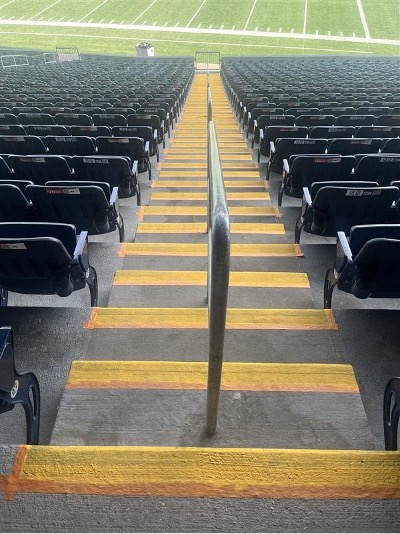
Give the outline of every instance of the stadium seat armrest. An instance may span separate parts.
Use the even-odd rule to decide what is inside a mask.
[[[254,121],[254,131],[256,131],[258,127],[258,123],[256,118]]]
[[[149,154],[150,149],[150,145],[148,140],[147,142],[146,140],[144,149],[147,154]]]
[[[306,202],[308,206],[312,206],[312,201],[310,193],[308,187],[303,187],[303,193],[305,201]]]
[[[154,129],[153,136],[154,140],[157,140],[158,138],[158,133],[157,129]]]
[[[270,151],[271,155],[275,153],[276,149],[275,148],[275,143],[272,141],[270,141]]]
[[[353,261],[352,254],[348,241],[344,232],[343,231],[339,231],[337,232],[338,240],[338,247],[340,247],[343,252],[344,256],[346,256],[346,257],[348,261]]]
[[[87,254],[88,231],[82,231],[79,235],[76,246],[74,252],[74,259],[78,259],[80,257]]]
[[[118,187],[113,187],[110,198],[110,204],[113,205],[118,201]]]
[[[289,163],[287,159],[283,159],[283,164],[284,172],[285,170],[286,174],[289,174],[290,169],[289,168]]]
[[[138,160],[135,160],[132,165],[131,169],[131,173],[134,175],[137,175],[138,165]]]
[[[259,130],[259,136],[260,144],[261,142],[264,138],[264,131],[261,127]]]

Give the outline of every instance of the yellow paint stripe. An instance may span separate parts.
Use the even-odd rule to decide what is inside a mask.
[[[194,165],[193,167],[187,166],[186,170],[165,170],[162,168],[159,173],[159,180],[167,178],[175,180],[181,178],[195,178],[193,177],[206,178],[207,176],[207,171],[205,168],[204,170],[198,169],[198,167]],[[223,170],[223,175],[225,180],[232,178],[251,178],[256,181],[260,182],[259,173],[258,171],[248,170],[245,169],[236,171],[231,170]]]
[[[84,328],[138,328],[149,329],[153,328],[208,329],[208,309],[202,308],[109,308],[92,308],[90,320],[84,324]],[[264,330],[277,329],[300,330],[336,330],[337,326],[331,310],[305,309],[252,309],[228,308],[226,325],[226,329],[247,329]]]
[[[207,180],[203,179],[193,180],[188,180],[182,179],[181,181],[177,180],[163,180],[159,179],[159,180],[152,182],[151,186],[153,189],[162,188],[173,188],[180,189],[184,188],[203,189],[207,189]]]
[[[128,255],[136,255],[141,256],[145,255],[158,256],[207,256],[207,244],[181,243],[123,243],[118,254],[121,258]],[[291,244],[231,244],[231,257],[239,257],[243,256],[250,257],[263,257],[278,256],[287,257],[295,256],[299,257],[303,256],[299,245]]]
[[[275,223],[230,223],[230,230],[232,234],[244,234],[248,233],[259,234],[269,234],[282,235],[285,233],[283,224]]]
[[[187,128],[189,131],[177,131],[172,139],[172,144],[178,143],[187,144],[196,144],[196,138],[198,142],[203,144],[207,142],[207,134],[206,130],[200,131],[194,134],[198,128],[198,125],[194,124]],[[224,144],[233,143],[237,144],[241,143],[243,147],[245,143],[243,136],[237,131],[230,130],[224,132],[220,128],[220,132],[217,131],[218,144]]]
[[[133,388],[138,389],[191,389],[202,390],[207,389],[208,362],[146,361],[74,361],[71,366],[65,389]],[[323,364],[232,363],[226,361],[223,365],[221,389],[228,391],[280,391],[358,393],[358,387],[351,365]]]
[[[191,154],[195,157],[203,156],[203,157],[207,155],[207,147],[189,146],[172,146],[166,154],[168,159],[172,155],[189,157]],[[251,152],[246,148],[241,145],[239,146],[229,146],[224,147],[219,146],[219,148],[221,159],[225,156],[234,157],[238,155],[242,155],[251,156]]]
[[[173,163],[177,162],[182,163],[190,161],[201,162],[206,161],[206,150],[204,151],[204,155],[200,156],[196,153],[189,153],[182,155],[182,152],[177,150],[168,150],[164,151],[166,156],[165,161],[167,163]],[[220,153],[221,161],[222,163],[227,162],[239,162],[244,163],[252,161],[252,157],[250,153],[241,154],[239,155],[229,156],[225,154]]]
[[[360,451],[264,449],[185,447],[144,447],[42,446],[29,448],[17,485],[17,491],[21,493],[40,493],[180,497],[315,499],[400,499],[400,452]]]
[[[156,181],[152,182],[152,188],[176,188],[180,189],[182,188],[207,189],[207,180],[200,179],[196,180],[188,180],[184,179],[178,180],[168,180],[160,179]],[[231,181],[225,180],[224,183],[226,188],[250,188],[260,190],[264,190],[267,185],[259,180],[255,181],[256,180],[241,180]]]
[[[153,191],[151,194],[151,199],[154,200],[207,200],[207,193],[203,192],[171,192]],[[253,192],[231,192],[227,191],[226,196],[228,201],[233,200],[253,200],[257,201],[264,200],[270,200],[270,194],[264,191],[260,192],[255,191]]]
[[[207,214],[207,206],[180,206],[166,205],[164,206],[156,205],[145,206],[144,215],[147,216],[200,216],[205,217]]]
[[[181,215],[194,216],[207,216],[207,206],[177,206],[167,205],[165,206],[153,205],[151,206],[142,206],[138,212],[138,217],[141,213],[141,221],[144,216],[177,216]],[[258,206],[254,207],[250,206],[234,206],[229,208],[229,214],[232,216],[279,216],[279,212],[277,208],[269,206]]]
[[[206,223],[146,223],[140,222],[137,227],[137,234],[142,233],[207,233],[207,227]],[[283,224],[275,223],[230,223],[230,230],[232,234],[244,234],[248,233],[257,234],[284,235],[284,228]]]
[[[207,231],[207,227],[206,223],[138,223],[136,234],[143,233],[201,233],[205,234]]]
[[[187,171],[190,170],[194,170],[194,169],[207,171],[207,164],[206,160],[198,162],[170,162],[168,158],[168,160],[163,162],[159,164],[160,171],[181,170]],[[240,162],[240,161],[231,163],[222,161],[222,168],[226,170],[230,170],[235,171],[239,169],[249,170],[253,170],[257,171],[258,176],[258,165],[254,163]]]
[[[115,272],[113,284],[125,286],[127,285],[136,286],[172,285],[185,286],[205,286],[207,283],[207,271],[171,271],[149,270],[126,270],[118,270]],[[309,288],[309,282],[306,273],[286,272],[238,272],[232,271],[229,276],[229,287],[247,287],[270,288],[278,287],[283,288]]]
[[[171,148],[168,150],[188,150],[203,151],[207,151],[207,140],[205,137],[204,140],[200,139],[194,140],[193,141],[187,140],[178,140],[174,139]],[[219,141],[219,147],[220,151],[224,151],[233,153],[237,150],[241,150],[248,153],[251,153],[247,146],[244,143],[242,139],[237,141]]]

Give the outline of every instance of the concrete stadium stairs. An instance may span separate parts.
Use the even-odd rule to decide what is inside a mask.
[[[352,367],[338,363],[331,341],[338,327],[331,311],[314,307],[307,276],[302,270],[301,248],[287,241],[278,210],[271,206],[269,194],[231,110],[218,74],[210,75],[214,113],[231,221],[231,268],[223,374],[217,433],[209,438],[204,433],[206,398],[208,345],[206,293],[207,246],[206,225],[206,176],[207,132],[206,75],[196,74],[188,101],[152,187],[150,204],[139,209],[135,242],[122,244],[123,269],[116,272],[108,307],[95,308],[84,328],[92,330],[86,360],[72,362],[50,446],[1,448],[0,490],[8,501],[9,512],[32,518],[29,508],[37,506],[44,520],[58,521],[67,528],[69,504],[74,529],[144,531],[277,531],[373,530],[382,525],[372,511],[380,510],[386,528],[396,528],[396,500],[400,498],[400,454],[375,450]],[[18,525],[28,530],[28,518]]]

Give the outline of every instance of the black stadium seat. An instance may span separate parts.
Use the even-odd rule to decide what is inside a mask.
[[[290,157],[289,161],[284,160],[284,170],[281,184],[278,195],[278,205],[280,206],[282,202],[282,197],[284,193],[289,196],[298,198],[302,197],[304,187],[310,188],[312,183],[316,182],[340,180],[346,181],[350,180],[350,175],[355,164],[355,156],[345,156],[320,154],[322,155],[294,155]]]
[[[343,231],[347,236],[352,226],[360,224],[375,224],[385,222],[387,213],[393,203],[399,196],[399,189],[393,186],[387,187],[379,187],[377,183],[351,181],[347,182],[338,181],[334,182],[315,182],[311,185],[311,189],[304,188],[304,197],[302,213],[296,221],[295,234],[295,243],[299,243],[302,230],[315,235],[330,237],[335,237],[338,231]]]
[[[73,292],[88,286],[90,290],[91,306],[97,306],[97,275],[95,269],[90,265],[87,247],[87,233],[83,232],[78,236],[73,225],[54,223],[25,223],[13,222],[11,223],[0,223],[0,287],[3,291],[6,304],[8,291],[23,294],[59,295],[61,297],[67,297]]]
[[[141,204],[140,188],[137,177],[137,162],[130,162],[130,159],[122,156],[107,156],[104,155],[100,156],[88,157],[76,156],[72,158],[72,164],[75,175],[75,179],[85,181],[99,181],[108,183],[112,188],[118,187],[120,197],[125,198],[137,194],[137,205]]]
[[[344,232],[338,232],[337,251],[335,265],[326,272],[324,288],[324,308],[332,308],[332,292],[335,287],[342,291],[349,293],[360,299],[371,298],[400,298],[400,225],[356,225],[351,228],[348,241]]]
[[[96,146],[93,138],[86,136],[45,136],[44,141],[50,154],[61,155],[67,155],[71,156],[78,155],[86,155],[88,156],[96,154]]]
[[[49,182],[45,185],[31,185],[26,188],[26,194],[33,204],[40,219],[49,222],[60,222],[74,225],[78,232],[86,231],[91,235],[108,233],[118,229],[121,243],[124,237],[124,225],[118,209],[118,188],[111,189],[108,183],[102,182],[81,182],[71,181],[57,181]]]
[[[44,185],[47,181],[56,179],[65,180],[69,178],[71,174],[71,170],[65,158],[57,155],[39,155],[37,156],[10,156],[9,160],[15,173],[15,177],[21,180],[29,180],[38,185]]]
[[[138,137],[100,137],[102,136],[96,138],[96,143],[99,155],[104,155],[125,156],[130,158],[131,162],[138,161],[138,173],[148,172],[149,180],[151,180],[151,163],[149,157],[149,143]]]

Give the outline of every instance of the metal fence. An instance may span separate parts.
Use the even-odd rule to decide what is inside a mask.
[[[63,62],[80,61],[81,59],[80,54],[78,48],[63,48],[57,47],[56,49],[57,57],[57,61],[61,63]]]
[[[212,51],[195,51],[195,66],[196,70],[204,70],[209,72],[212,71],[220,71],[221,63],[221,56],[220,52]]]

